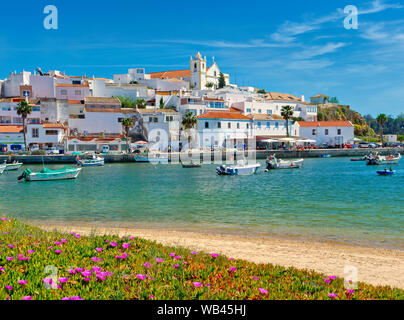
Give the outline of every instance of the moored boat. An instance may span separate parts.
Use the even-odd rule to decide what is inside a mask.
[[[168,157],[162,155],[158,153],[148,153],[143,155],[141,154],[134,156],[134,160],[137,162],[146,163],[168,163],[169,161]]]
[[[6,167],[6,165],[4,164],[0,164],[0,175],[5,171]]]
[[[226,167],[225,165],[221,165],[221,166],[216,168],[216,171],[218,175],[250,175],[255,174],[260,166],[260,164],[258,163],[247,164],[244,160],[239,160],[236,166]]]
[[[57,170],[52,170],[47,168],[43,168],[40,172],[33,172],[29,169],[24,170],[23,174],[17,180],[25,179],[25,181],[46,181],[59,180],[76,179],[80,173],[82,169],[80,168],[73,168],[67,166]]]
[[[377,165],[392,164],[396,164],[400,161],[401,157],[401,154],[399,153],[395,155],[384,156],[378,155],[376,152],[376,154],[369,156],[367,160],[367,165]]]
[[[201,164],[199,163],[193,163],[192,161],[189,163],[181,163],[183,168],[197,168],[201,167]]]
[[[302,167],[304,160],[305,159],[287,160],[277,159],[275,155],[268,156],[266,162],[267,166],[266,170],[277,169],[296,169]]]
[[[6,167],[4,171],[11,171],[20,169],[23,164],[23,163],[15,161],[12,163],[6,163],[6,162],[5,160]]]
[[[104,158],[97,156],[94,155],[91,159],[80,159],[78,156],[77,160],[77,164],[84,167],[87,166],[103,166],[104,164]]]
[[[323,154],[318,156],[321,158],[328,158],[332,156],[329,154]]]
[[[377,171],[377,174],[386,176],[389,175],[393,175],[395,174],[395,170],[391,170],[389,171],[385,169],[386,170],[381,171]]]

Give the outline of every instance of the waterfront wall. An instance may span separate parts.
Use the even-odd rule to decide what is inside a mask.
[[[360,157],[366,155],[375,150],[376,149],[357,148],[359,149],[328,149],[306,150],[302,151],[298,150],[294,151],[280,150],[256,150],[256,159],[264,159],[271,154],[275,154],[277,158],[316,158],[324,154],[329,154],[333,157]],[[22,162],[25,164],[76,164],[76,156],[68,155],[0,155],[0,164],[6,160],[9,162],[16,161]],[[114,154],[104,156],[106,163],[134,162],[134,155]],[[404,155],[404,148],[382,148],[376,150],[379,154],[384,155],[394,154],[398,152]],[[222,153],[222,159],[226,160],[226,153]],[[214,158],[213,152],[211,155],[212,162]],[[201,154],[201,160],[205,157]],[[245,154],[247,158],[247,152]]]

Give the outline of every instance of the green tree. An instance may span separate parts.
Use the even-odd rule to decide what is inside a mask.
[[[184,130],[188,132],[189,132],[189,130],[194,128],[195,127],[197,123],[197,119],[195,115],[191,112],[187,111],[189,112],[186,112],[182,120],[182,125]],[[189,133],[188,135],[188,143],[189,145],[191,141],[191,137]]]
[[[212,88],[214,85],[215,84],[211,82],[207,82],[205,86],[208,88]]]
[[[143,109],[146,108],[146,100],[142,98],[138,98],[135,102],[135,104],[139,109]]]
[[[16,109],[18,116],[19,114],[22,118],[23,126],[23,135],[24,139],[25,151],[28,151],[26,137],[26,119],[28,115],[32,113],[32,108],[26,101],[22,101],[18,103],[17,110]]]
[[[121,107],[124,108],[134,108],[136,107],[136,103],[135,102],[132,98],[128,97],[117,96],[121,103]]]
[[[379,124],[379,130],[381,142],[383,145],[383,125],[388,119],[386,115],[384,114],[379,114],[376,119]]]
[[[219,89],[225,87],[226,85],[226,81],[224,76],[222,72],[220,72],[219,80],[218,85],[218,87]]]
[[[257,92],[259,94],[266,94],[266,90],[264,89],[258,89]]]
[[[331,97],[329,101],[331,103],[338,104],[339,102],[338,98],[336,97]]]
[[[165,108],[165,104],[163,99],[161,96],[159,104],[159,108],[161,109]]]
[[[294,109],[292,106],[286,105],[288,106],[283,106],[281,110],[281,116],[285,119],[286,123],[287,136],[289,137],[289,121],[292,117],[294,113]]]
[[[123,126],[125,131],[126,145],[126,152],[129,153],[129,131],[134,125],[134,121],[130,118],[124,118],[122,121],[122,126]]]

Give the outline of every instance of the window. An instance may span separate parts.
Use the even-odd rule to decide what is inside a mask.
[[[58,135],[58,130],[46,130],[45,133],[47,135]]]
[[[316,129],[312,129],[312,135],[316,135]]]
[[[258,109],[258,113],[262,113],[262,110],[260,109]]]
[[[228,122],[228,129],[231,129],[231,122]]]
[[[174,121],[174,117],[172,116],[166,116],[166,122],[170,122]]]
[[[28,90],[23,90],[22,92],[22,96],[25,97],[30,97],[31,96],[31,92]]]
[[[325,135],[329,135],[329,129],[325,129]]]
[[[247,113],[251,113],[251,108],[247,108],[246,111]]]
[[[270,121],[267,121],[266,126],[268,128],[270,128]]]
[[[249,124],[247,122],[246,127],[246,129],[249,129]]]
[[[39,136],[39,129],[37,128],[32,128],[32,137],[34,138],[38,138]]]
[[[279,126],[278,122],[275,122],[275,128],[278,129],[279,127]]]
[[[217,124],[217,128],[221,128],[221,122],[218,122]]]
[[[341,135],[341,129],[338,129],[337,132],[338,135]]]
[[[205,122],[205,128],[209,128],[209,122]]]
[[[237,123],[237,129],[240,129],[240,123]],[[247,126],[247,128],[248,128],[248,127]]]
[[[123,120],[123,118],[121,117],[117,119],[118,123],[121,123]]]
[[[67,90],[63,89],[64,90],[61,90],[60,94],[63,95],[67,95]]]
[[[259,120],[257,123],[257,128],[260,129],[261,127],[261,123]]]
[[[267,114],[270,115],[272,115],[272,110],[267,110]]]
[[[74,85],[81,85],[81,80],[73,80],[72,83]]]

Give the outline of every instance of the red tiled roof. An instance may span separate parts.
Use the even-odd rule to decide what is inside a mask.
[[[7,125],[0,125],[0,133],[19,133],[23,132],[23,126]]]
[[[68,100],[68,104],[82,104],[82,100]]]
[[[215,111],[211,111],[201,115],[197,116],[198,119],[220,119],[239,120],[252,120],[251,117],[248,117],[241,114],[237,112],[226,112],[222,111],[222,112]]]
[[[187,70],[178,70],[168,71],[149,73],[149,74],[152,79],[155,78],[166,79],[179,78],[190,77],[191,74],[190,69],[185,69]]]
[[[349,121],[299,121],[296,123],[298,123],[300,127],[351,127],[353,126],[351,122]]]
[[[70,84],[56,84],[56,87],[89,87],[89,85],[87,81],[86,83],[82,85]]]

